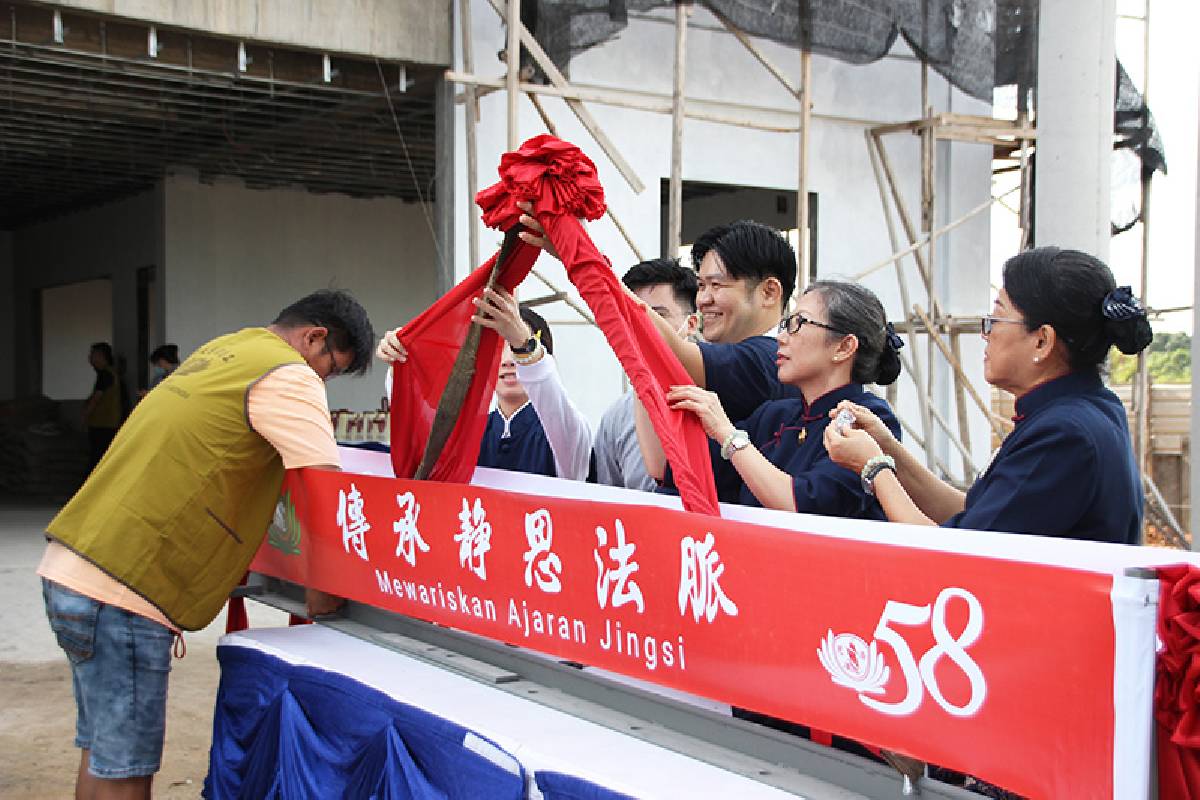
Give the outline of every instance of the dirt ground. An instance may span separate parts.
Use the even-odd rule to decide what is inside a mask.
[[[73,745],[75,714],[69,669],[65,660],[24,664],[0,663],[0,697],[5,697],[0,713],[0,797],[27,800],[58,800],[72,796],[79,752]],[[213,648],[190,647],[186,657],[175,662],[170,680],[167,731],[162,770],[155,779],[154,796],[165,798],[199,798],[207,768],[213,707],[219,675]]]
[[[73,746],[75,711],[68,662],[52,636],[45,617],[36,569],[46,542],[41,532],[58,508],[56,504],[26,502],[0,497],[0,770],[0,798],[7,800],[61,800],[72,796],[80,752]],[[154,781],[155,798],[198,798],[207,772],[213,710],[219,678],[216,645],[225,625],[223,612],[206,630],[186,635],[187,656],[173,661],[168,693],[167,731],[161,770]],[[248,609],[252,626],[286,625],[286,614],[250,601]]]

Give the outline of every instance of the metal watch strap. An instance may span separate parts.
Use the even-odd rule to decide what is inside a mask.
[[[867,494],[871,496],[875,495],[873,484],[879,473],[886,469],[895,472],[895,460],[889,455],[878,455],[871,458],[865,463],[860,476],[863,490]]]
[[[720,454],[723,459],[730,460],[734,452],[743,449],[751,444],[749,436],[746,431],[738,429],[734,429],[725,439],[720,448]]]

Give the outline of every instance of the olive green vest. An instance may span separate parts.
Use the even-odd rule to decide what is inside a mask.
[[[205,627],[219,612],[231,589],[239,582],[257,550],[277,502],[284,471],[278,452],[249,425],[247,395],[256,382],[279,366],[305,361],[293,347],[265,328],[249,328],[205,343],[138,405],[84,485],[47,527],[50,535],[149,601],[177,626],[191,631]]]
[[[107,372],[112,378],[109,387],[102,392],[99,401],[87,415],[85,422],[89,428],[104,428],[117,429],[121,424],[121,402],[120,379],[112,367],[104,367],[100,372]]]

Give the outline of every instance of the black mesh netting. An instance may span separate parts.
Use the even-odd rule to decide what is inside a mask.
[[[1038,0],[702,0],[701,4],[748,33],[786,44],[802,45],[812,52],[858,65],[881,59],[900,36],[928,66],[968,95],[991,103],[994,87],[1017,85],[1019,103],[1036,87]],[[614,38],[627,26],[629,13],[673,6],[673,0],[523,0],[522,18],[558,67],[565,72],[573,55]],[[1137,153],[1145,171],[1166,170],[1162,142],[1140,93],[1118,63],[1114,126],[1122,144]],[[542,77],[534,64],[528,63],[535,76]]]

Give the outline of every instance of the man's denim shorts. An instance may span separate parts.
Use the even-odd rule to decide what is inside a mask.
[[[144,617],[89,598],[43,578],[43,597],[51,628],[71,664],[74,693],[77,706],[76,746],[90,750],[89,772],[98,778],[111,779],[150,776],[159,770],[164,739],[167,686],[174,634],[168,628]]]

